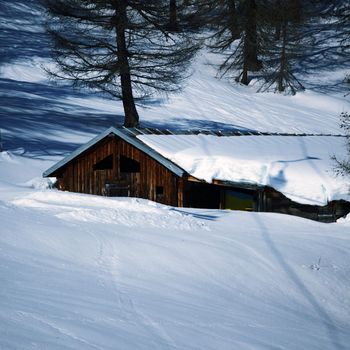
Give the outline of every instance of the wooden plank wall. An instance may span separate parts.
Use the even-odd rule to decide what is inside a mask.
[[[281,193],[271,188],[264,189],[265,205],[263,211],[281,213],[297,216],[317,221],[326,222],[333,222],[343,216],[347,215],[350,211],[350,203],[342,200],[334,201],[330,202],[326,205],[322,206],[302,204],[295,202],[286,197]]]
[[[58,187],[62,190],[92,194],[103,195],[105,190],[105,184],[109,183],[129,185],[130,189],[130,196],[148,199],[169,205],[178,206],[178,177],[171,172],[165,167],[143,152],[119,138],[113,136],[106,138],[69,163],[59,174],[55,174],[58,178]],[[140,163],[140,173],[120,173],[119,163],[121,155],[130,158]],[[94,165],[109,155],[113,155],[113,169],[109,170],[93,170]],[[163,186],[163,195],[157,195],[156,191],[157,186]]]

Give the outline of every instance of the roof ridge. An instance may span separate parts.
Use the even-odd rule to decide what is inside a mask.
[[[172,129],[166,128],[162,129],[146,127],[145,128],[137,127],[131,128],[121,127],[116,129],[124,130],[136,137],[140,135],[201,135],[224,136],[293,136],[310,137],[314,136],[335,137],[346,137],[346,134],[315,133],[299,133],[277,132],[268,132],[253,130],[221,130],[193,129]]]

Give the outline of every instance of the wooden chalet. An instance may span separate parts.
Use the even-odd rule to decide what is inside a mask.
[[[159,130],[116,128],[111,127],[44,172],[43,177],[56,177],[59,190],[106,196],[123,196],[144,198],[171,206],[184,207],[257,211],[286,213],[324,222],[331,222],[347,214],[350,210],[350,203],[345,201],[334,201],[325,206],[306,205],[293,202],[281,193],[270,187],[251,184],[216,180],[210,183],[192,176],[176,164],[163,156],[136,137],[141,134],[161,133],[170,134],[169,130],[161,132]]]

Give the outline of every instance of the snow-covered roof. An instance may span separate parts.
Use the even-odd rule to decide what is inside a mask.
[[[345,138],[333,136],[237,136],[220,137],[209,135],[140,135],[136,137],[147,145],[185,170],[194,177],[205,180],[210,183],[215,180],[266,186],[270,186],[298,203],[324,205],[329,201],[339,199],[349,200],[349,185],[345,179],[334,174],[335,162],[330,158],[334,155],[340,157],[345,156]]]

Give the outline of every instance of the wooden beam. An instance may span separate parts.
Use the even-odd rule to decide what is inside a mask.
[[[184,179],[180,178],[178,179],[177,194],[177,206],[179,207],[183,207],[184,205],[183,201],[184,189]]]
[[[206,181],[204,180],[199,179],[190,175],[187,176],[183,178],[187,180],[187,181],[194,182],[206,183]]]
[[[266,188],[262,185],[248,183],[240,182],[236,182],[228,181],[213,179],[212,184],[218,185],[220,186],[224,186],[236,188],[240,188],[250,190],[254,190]]]

